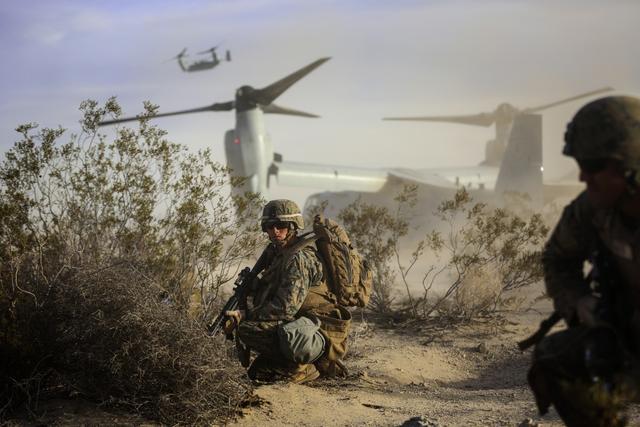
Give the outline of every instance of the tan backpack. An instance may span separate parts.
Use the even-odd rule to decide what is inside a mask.
[[[338,304],[349,307],[364,307],[368,304],[371,293],[373,280],[372,272],[368,264],[353,247],[345,230],[335,222],[319,214],[314,217],[313,230],[316,239],[315,244],[327,270],[328,276],[327,284],[332,293],[337,297]]]

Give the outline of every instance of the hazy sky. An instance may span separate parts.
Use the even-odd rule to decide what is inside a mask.
[[[234,90],[244,83],[261,88],[320,57],[331,56],[330,60],[277,99],[276,104],[320,114],[320,120],[270,115],[265,118],[276,151],[289,160],[374,167],[432,167],[474,165],[483,159],[484,143],[493,136],[494,129],[439,123],[401,123],[380,121],[382,116],[470,114],[493,110],[502,101],[522,108],[542,104],[608,85],[620,93],[640,96],[639,1],[534,1],[502,0],[395,1],[193,0],[179,1],[7,0],[0,5],[0,49],[4,56],[0,93],[0,146],[3,153],[18,137],[13,129],[19,124],[34,121],[44,126],[62,126],[77,132],[80,101],[90,98],[102,101],[115,94],[128,116],[141,112],[143,99],[159,104],[162,112],[190,108],[233,99]],[[158,124],[169,132],[169,139],[195,148],[210,147],[223,163],[223,135],[234,123],[232,112],[198,114],[158,120]],[[552,177],[567,171],[571,163],[559,155],[564,126],[584,100],[547,110],[544,114],[544,155],[546,171]],[[220,43],[232,51],[233,61],[200,73],[182,73],[175,62],[164,62],[187,46],[192,54]],[[280,188],[272,194],[300,199],[303,193]]]

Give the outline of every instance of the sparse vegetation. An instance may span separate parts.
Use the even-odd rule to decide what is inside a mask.
[[[422,284],[424,292],[417,306],[422,317],[427,317],[441,309],[444,303],[449,303],[449,314],[467,318],[493,312],[506,302],[505,296],[512,291],[525,287],[542,279],[541,246],[549,230],[538,213],[525,220],[503,208],[489,208],[485,203],[474,203],[468,192],[462,189],[455,194],[454,198],[440,204],[435,213],[447,226],[445,233],[432,231],[423,242],[445,262],[439,269],[432,268],[423,275]],[[444,273],[450,278],[446,291],[430,302],[429,294],[438,276]]]
[[[19,126],[20,140],[7,152],[0,168],[0,353],[1,357],[0,420],[23,403],[37,416],[38,400],[53,390],[82,395],[103,403],[120,405],[167,424],[207,423],[229,416],[250,388],[239,380],[236,364],[226,360],[221,343],[205,336],[203,325],[213,314],[222,285],[235,276],[242,262],[262,243],[256,220],[262,202],[256,195],[232,196],[228,185],[238,185],[227,169],[214,161],[209,150],[190,154],[184,147],[166,140],[164,132],[148,122],[158,108],[147,103],[137,130],[121,127],[112,143],[96,127],[104,115],[120,115],[120,106],[111,98],[103,107],[92,101],[82,103],[82,133],[69,135],[67,142],[60,142],[67,132],[62,129],[40,129],[34,124]]]
[[[475,203],[467,191],[460,189],[453,198],[440,203],[433,216],[442,222],[439,231],[433,230],[415,244],[407,260],[401,254],[401,246],[411,230],[412,210],[416,203],[416,186],[407,186],[396,198],[396,209],[393,213],[387,208],[370,205],[357,200],[342,211],[339,216],[357,247],[374,266],[375,286],[370,308],[377,312],[391,313],[393,300],[392,293],[398,276],[406,296],[406,304],[395,305],[395,311],[400,310],[410,317],[424,319],[436,315],[466,319],[494,312],[514,299],[513,292],[540,280],[543,274],[539,261],[541,245],[549,230],[539,214],[532,214],[527,220],[503,208],[491,208],[483,203]],[[425,265],[430,265],[421,274],[421,295],[414,295],[417,283],[411,283],[410,272]],[[436,262],[424,262],[427,253],[436,257]]]

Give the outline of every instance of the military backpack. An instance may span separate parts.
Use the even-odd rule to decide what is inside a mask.
[[[316,247],[326,268],[327,274],[327,283],[330,290],[336,297],[339,305],[350,307],[364,307],[368,304],[371,293],[373,281],[372,272],[367,262],[352,245],[347,233],[339,224],[319,214],[314,217],[313,226]]]

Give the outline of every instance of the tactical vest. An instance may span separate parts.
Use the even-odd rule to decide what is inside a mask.
[[[347,340],[350,328],[351,314],[347,309],[338,305],[336,297],[330,291],[326,282],[326,267],[317,253],[314,240],[300,239],[281,251],[276,251],[271,245],[265,250],[273,253],[267,253],[267,268],[263,271],[261,280],[266,284],[264,296],[261,301],[266,300],[276,291],[275,287],[280,283],[283,267],[291,257],[301,250],[312,250],[323,266],[323,280],[315,286],[310,286],[306,297],[296,317],[303,316],[320,320],[320,330],[328,343],[326,351],[321,364],[325,374],[334,375],[337,370],[337,362],[341,360],[347,350]]]
[[[325,267],[318,255],[313,241],[298,238],[298,240],[291,245],[279,251],[273,245],[269,245],[265,250],[261,256],[264,266],[259,282],[256,286],[256,293],[253,300],[254,307],[259,306],[274,297],[278,287],[282,282],[282,276],[284,272],[284,267],[296,253],[302,250],[309,251],[313,251],[322,266],[323,279],[318,283],[309,287],[306,297],[299,311],[301,313],[312,311],[326,313],[331,312],[336,302],[336,298],[330,291],[326,282],[326,272]]]

